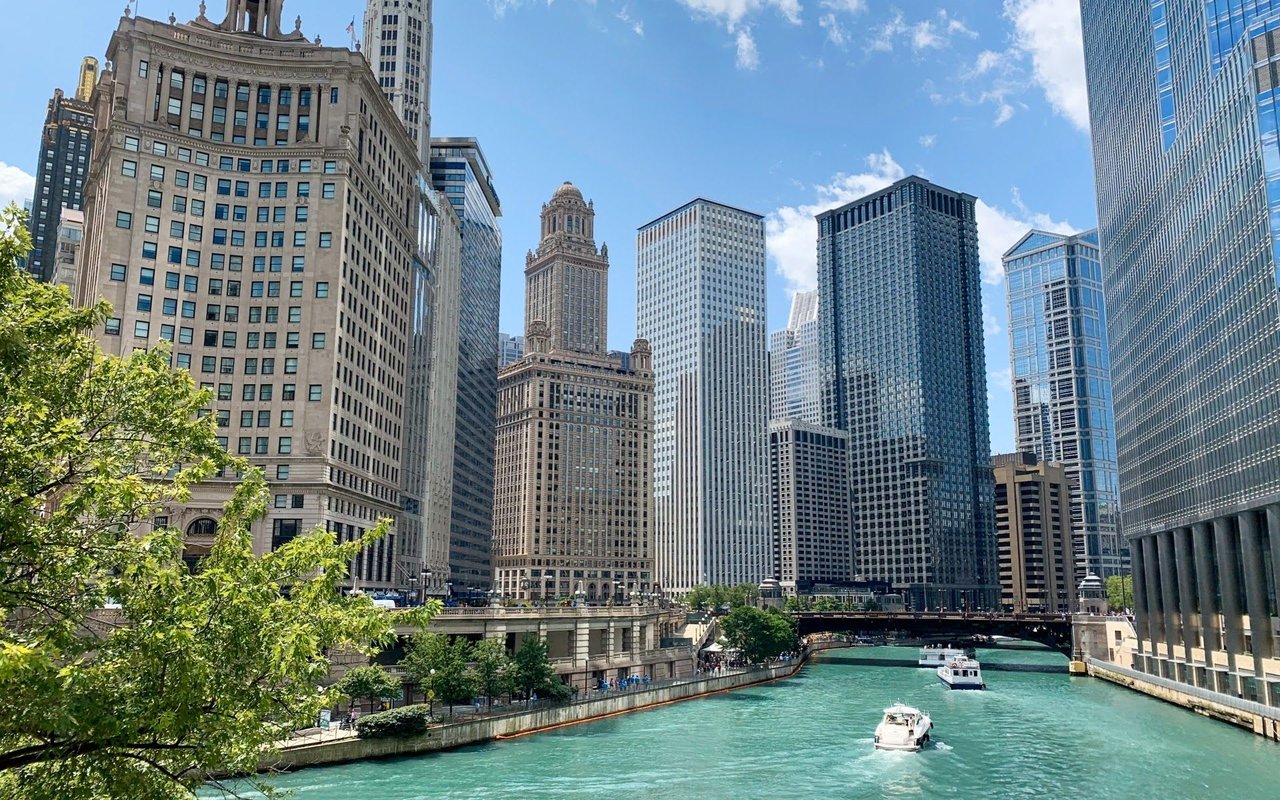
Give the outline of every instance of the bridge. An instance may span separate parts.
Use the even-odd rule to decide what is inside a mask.
[[[1070,615],[1021,613],[981,613],[948,611],[932,612],[873,612],[834,611],[830,612],[793,612],[799,636],[830,631],[860,634],[895,634],[907,637],[960,640],[980,636],[988,637],[999,636],[1038,642],[1071,658],[1073,654],[1073,623]]]

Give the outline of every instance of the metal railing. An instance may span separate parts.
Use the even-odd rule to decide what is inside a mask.
[[[1119,674],[1134,680],[1145,682],[1213,703],[1274,720],[1280,720],[1280,708],[1225,694],[1125,667],[1086,655],[1085,661],[1088,665]]]

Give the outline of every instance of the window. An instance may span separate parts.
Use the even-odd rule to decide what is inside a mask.
[[[119,335],[121,327],[121,319],[113,317],[106,319],[104,327],[106,335]]]
[[[170,88],[180,90],[184,88],[185,76],[182,71],[174,70],[170,74]]]
[[[194,242],[198,242],[202,241],[203,235],[203,226],[196,224],[192,224],[188,226],[188,240]]]
[[[220,195],[230,196],[232,183],[229,179],[219,179],[217,182],[216,193]]]
[[[306,231],[295,231],[293,237],[293,247],[305,247],[307,236]]]
[[[155,281],[155,270],[152,268],[147,268],[145,267],[140,269],[139,274],[139,283],[143,285],[150,286],[154,285]]]
[[[271,101],[271,88],[268,86],[259,86],[257,94],[257,103],[260,105],[268,105]]]
[[[205,212],[205,201],[198,199],[193,199],[190,203],[190,213],[194,216],[199,217],[203,217]]]
[[[164,340],[172,342],[174,338],[175,328],[172,324],[162,324],[160,327],[160,338]]]
[[[322,199],[333,199],[335,196],[335,184],[331,183],[324,183],[322,186]]]
[[[110,280],[115,281],[122,281],[126,280],[127,272],[127,267],[123,264],[112,264],[110,268]]]
[[[235,181],[235,196],[240,197],[249,197],[249,181]]]
[[[123,160],[121,163],[121,173],[123,176],[132,178],[136,177],[137,171],[137,162],[130,160]]]
[[[170,230],[169,234],[171,238],[182,239],[185,233],[185,224],[181,221],[173,220],[170,224]]]
[[[158,209],[163,207],[163,192],[156,190],[149,190],[148,192],[147,207]]]
[[[280,296],[280,281],[269,281],[267,284],[267,296],[272,298]]]
[[[220,372],[223,374],[234,374],[235,370],[235,359],[230,357],[225,357],[220,359]]]
[[[140,148],[140,141],[137,137],[125,136],[124,139],[124,150],[131,152],[139,152]]]
[[[274,349],[277,345],[277,333],[273,331],[268,331],[263,334],[263,347],[267,349]]]
[[[277,465],[276,470],[276,479],[282,481],[288,479],[290,474],[290,465]],[[301,498],[301,495],[292,495],[296,498]],[[295,505],[294,507],[300,507]]]
[[[323,332],[317,332],[312,334],[312,349],[325,349],[326,343],[326,334]]]
[[[150,322],[148,321],[139,320],[134,323],[134,336],[137,338],[145,338],[149,336]]]
[[[271,423],[271,412],[268,410],[261,410],[257,412],[257,427],[270,427]]]
[[[299,346],[299,340],[300,334],[297,332],[288,332],[286,335],[286,349],[297,349]]]
[[[331,248],[332,244],[332,232],[321,232],[319,235],[319,247],[323,249]]]
[[[277,452],[282,455],[286,455],[291,454],[291,449],[292,439],[288,436],[282,436],[278,438]]]
[[[162,301],[162,314],[169,316],[173,316],[177,314],[177,300],[174,298],[164,298]]]
[[[325,161],[323,167],[323,172],[326,174],[337,174],[337,161]]]
[[[290,291],[289,296],[295,298],[299,298],[303,296],[303,281],[290,281]]]
[[[282,395],[281,399],[285,401],[294,401],[296,393],[296,385],[291,383],[287,383],[282,385]]]
[[[152,260],[156,259],[158,246],[156,242],[142,242],[141,252],[142,258]]]
[[[292,256],[291,265],[291,271],[296,273],[305,271],[305,256],[299,255]]]
[[[284,494],[276,494],[274,497],[274,506],[277,508],[287,508],[288,495]],[[273,548],[274,550],[277,546],[274,540],[276,538],[273,534]],[[279,520],[278,522],[283,522],[283,520]],[[281,544],[285,543],[283,540]]]
[[[184,213],[187,209],[187,199],[185,196],[175,195],[172,201],[172,210],[176,213]]]
[[[156,181],[163,182],[165,178],[165,167],[158,165],[152,165],[150,168],[150,176],[151,180]]]
[[[153,216],[147,216],[144,220],[144,229],[146,233],[158,234],[159,230],[159,217]]]
[[[138,64],[138,77],[147,79],[149,71],[149,62],[146,60],[140,60]]]
[[[272,398],[272,384],[261,384],[259,391],[259,401],[270,401]]]
[[[124,211],[117,211],[116,218],[116,228],[130,229],[132,224],[132,213]]]
[[[196,303],[193,301],[183,301],[181,307],[181,316],[184,318],[195,318],[196,314]]]
[[[297,369],[298,359],[295,357],[284,358],[284,374],[297,374]]]
[[[247,455],[251,453],[252,437],[243,436],[238,438],[238,445],[237,452],[242,455]]]
[[[296,186],[296,197],[301,198],[305,198],[310,196],[310,181],[301,181]],[[298,220],[302,222],[306,220]]]
[[[198,277],[194,275],[185,275],[183,278],[183,290],[189,292],[194,292],[198,291]]]
[[[207,187],[207,176],[199,174],[193,175],[193,181],[192,186],[193,190],[201,192],[205,191]]]
[[[255,442],[255,453],[259,455],[266,455],[269,451],[269,437],[256,437]]]
[[[201,251],[197,249],[188,249],[186,252],[185,262],[187,266],[196,267],[200,267],[201,255]]]
[[[321,282],[317,282],[315,286],[315,298],[327,298],[329,295],[329,284],[326,280]]]
[[[170,246],[168,249],[168,263],[173,264],[182,264],[182,247]]]
[[[239,426],[243,428],[253,427],[253,410],[242,410],[240,413],[240,421]]]
[[[290,306],[288,309],[288,323],[300,323],[302,314],[301,313],[302,310],[300,306]]]
[[[293,426],[294,414],[293,410],[282,410],[280,413],[280,427],[284,427],[288,428]]]
[[[308,401],[315,402],[322,400],[322,385],[317,384],[313,384],[308,386]]]
[[[339,95],[339,91],[338,87],[332,87],[330,91],[330,103],[335,105],[338,101]]]
[[[182,102],[180,98],[174,98],[172,97],[168,99],[166,106],[167,113],[172,116],[180,116],[182,111]]]
[[[136,298],[136,310],[143,312],[147,312],[151,311],[152,305],[152,295],[146,294],[139,294]]]

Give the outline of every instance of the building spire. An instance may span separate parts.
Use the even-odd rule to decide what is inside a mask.
[[[251,33],[268,38],[277,39],[282,37],[280,28],[283,0],[227,0],[227,16],[220,26],[225,31]]]

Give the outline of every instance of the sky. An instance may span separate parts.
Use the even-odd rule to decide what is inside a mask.
[[[638,226],[699,196],[761,213],[767,220],[769,331],[784,327],[793,291],[815,288],[816,213],[867,194],[911,173],[977,197],[992,452],[1010,452],[1014,442],[1005,290],[999,256],[1032,227],[1063,232],[1092,228],[1097,216],[1077,0],[435,0],[431,108],[433,136],[477,136],[488,160],[502,205],[504,238],[501,331],[523,332],[523,255],[537,244],[540,207],[563,181],[572,180],[595,205],[597,242],[610,244],[609,341],[616,349],[628,349],[635,334],[635,233]],[[43,0],[6,10],[10,34],[0,56],[0,203],[30,201],[44,110],[55,86],[73,91],[81,56],[103,56],[125,0]],[[364,0],[285,0],[284,18],[302,17],[304,33],[331,46],[350,45],[347,23],[361,24]],[[140,15],[186,21],[196,17],[198,0],[139,0]],[[209,18],[221,17],[225,0],[207,0]]]

